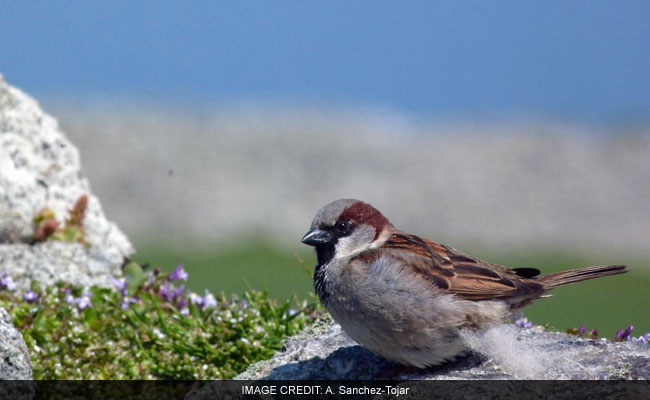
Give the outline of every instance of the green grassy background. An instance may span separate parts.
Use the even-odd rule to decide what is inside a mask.
[[[596,326],[601,336],[613,337],[617,329],[624,328],[631,324],[635,325],[634,335],[638,336],[650,331],[650,319],[647,314],[650,301],[650,261],[625,254],[575,254],[560,250],[548,249],[497,254],[466,246],[463,250],[480,258],[512,267],[534,267],[548,273],[581,266],[608,264],[627,264],[631,272],[621,276],[603,278],[571,285],[554,290],[555,296],[539,300],[525,309],[526,316],[536,324],[548,323],[551,327],[562,330],[584,324],[590,329]],[[248,238],[239,245],[227,245],[222,243],[198,246],[170,246],[143,241],[136,241],[137,254],[134,259],[140,262],[149,262],[153,266],[159,266],[168,271],[179,263],[183,263],[189,273],[188,288],[201,293],[206,287],[215,292],[240,293],[249,287],[268,290],[271,297],[282,299],[293,297],[304,298],[313,292],[311,278],[315,257],[311,249],[300,245],[293,246],[279,245],[267,240],[257,239],[252,241]]]

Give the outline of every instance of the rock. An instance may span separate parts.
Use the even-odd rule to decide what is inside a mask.
[[[26,345],[20,332],[14,327],[10,316],[5,309],[0,308],[0,380],[29,380],[33,379],[33,375],[30,356],[29,356]]]
[[[81,169],[79,152],[60,130],[56,120],[42,111],[36,101],[19,90],[9,85],[0,77],[0,272],[7,270],[18,287],[27,287],[32,279],[49,285],[60,279],[76,284],[91,285],[109,285],[108,276],[119,274],[123,258],[133,253],[133,246],[116,225],[106,219],[99,201],[91,192],[89,184]],[[80,244],[49,241],[32,244],[35,231],[34,216],[46,207],[54,212],[54,217],[61,227],[76,202],[83,194],[89,197],[83,221],[83,228],[88,247]]]
[[[400,379],[435,380],[535,379],[540,380],[567,379],[579,380],[592,379],[650,379],[650,346],[641,342],[625,342],[615,343],[604,340],[591,340],[557,332],[549,332],[540,327],[522,329],[509,324],[496,327],[481,334],[468,334],[465,338],[467,345],[476,351],[443,365],[423,370],[403,367],[377,356],[358,345],[343,333],[340,326],[327,318],[319,322],[307,330],[287,340],[282,351],[269,360],[259,362],[252,365],[234,379],[251,380],[285,380],[290,379],[313,380],[351,380]]]

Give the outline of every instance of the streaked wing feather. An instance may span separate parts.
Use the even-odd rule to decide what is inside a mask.
[[[395,232],[380,249],[393,252],[401,257],[428,281],[437,287],[455,294],[461,297],[473,300],[485,300],[498,298],[505,299],[517,299],[537,297],[543,293],[542,285],[529,279],[522,278],[516,271],[503,266],[489,263],[466,255],[452,248],[403,232]]]

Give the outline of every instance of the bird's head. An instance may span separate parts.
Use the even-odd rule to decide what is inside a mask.
[[[376,209],[370,205],[361,201],[352,199],[339,199],[325,206],[318,211],[313,220],[310,229],[302,239],[302,243],[315,247],[318,259],[318,265],[324,265],[335,259],[353,256],[367,249],[377,247],[386,240],[386,235],[393,227],[389,220]]]

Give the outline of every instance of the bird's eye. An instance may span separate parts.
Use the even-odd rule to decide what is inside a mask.
[[[338,232],[342,234],[348,233],[349,229],[350,229],[351,225],[349,222],[343,221],[341,222],[336,223],[335,227],[337,231]]]

